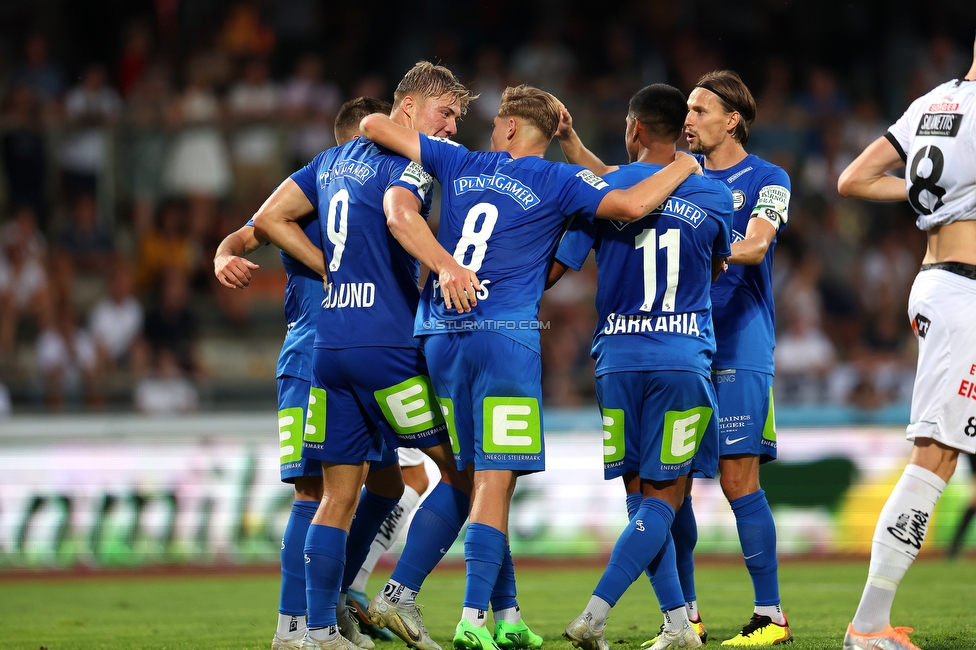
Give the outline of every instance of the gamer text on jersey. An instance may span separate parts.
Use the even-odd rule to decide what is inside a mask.
[[[363,184],[376,174],[375,170],[367,164],[361,161],[351,160],[340,161],[330,169],[325,171],[319,175],[320,187],[323,189],[331,182],[341,177],[350,177]]]
[[[326,290],[326,295],[321,306],[326,309],[339,308],[368,308],[373,306],[375,299],[375,284],[368,283],[353,283],[329,284]]]
[[[461,195],[468,191],[489,189],[513,197],[525,210],[539,203],[540,199],[531,189],[519,181],[501,173],[490,175],[468,176],[459,178],[454,181],[455,195]]]
[[[698,315],[695,311],[661,316],[629,315],[612,313],[608,314],[605,326],[602,331],[605,335],[656,332],[674,333],[697,336],[701,335],[698,322]]]

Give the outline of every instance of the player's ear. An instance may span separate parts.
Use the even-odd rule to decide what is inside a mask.
[[[737,111],[732,111],[729,115],[727,122],[727,131],[731,132],[735,130],[739,124],[741,120],[741,114]]]
[[[413,98],[408,95],[402,101],[400,106],[400,110],[410,118],[413,119],[415,110],[417,105]]]
[[[631,142],[637,142],[639,141],[644,129],[643,123],[636,119],[634,119],[631,134]]]
[[[514,139],[518,131],[518,125],[516,119],[513,117],[506,118],[507,122],[507,132],[506,130],[507,139],[510,140]]]

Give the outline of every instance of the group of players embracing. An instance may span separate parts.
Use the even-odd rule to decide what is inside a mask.
[[[595,251],[597,268],[596,391],[603,418],[605,477],[624,479],[629,520],[585,609],[562,634],[582,650],[610,650],[604,635],[609,611],[641,573],[648,573],[665,619],[658,636],[644,644],[652,650],[699,647],[707,638],[695,595],[693,552],[698,535],[691,495],[692,477],[719,478],[736,519],[742,552],[755,589],[755,611],[740,633],[721,645],[773,646],[793,639],[779,599],[775,525],[759,479],[759,465],[777,456],[773,401],[774,311],[770,271],[777,234],[787,225],[791,183],[784,170],[745,151],[757,104],[738,74],[725,70],[704,74],[688,97],[665,83],[645,87],[630,98],[624,137],[630,163],[608,167],[578,140],[568,109],[546,91],[524,85],[505,89],[492,127],[490,152],[471,151],[450,139],[473,97],[448,69],[421,61],[399,82],[392,105],[365,97],[346,103],[335,121],[337,143],[283,181],[245,226],[222,242],[215,258],[215,275],[229,288],[246,288],[254,265],[243,256],[269,241],[280,248],[288,277],[285,309],[290,329],[277,368],[282,479],[295,485],[295,502],[282,542],[282,592],[273,649],[370,650],[372,634],[392,632],[416,650],[441,650],[423,625],[416,599],[425,579],[468,522],[464,543],[466,581],[461,616],[452,641],[455,650],[535,650],[544,643],[522,620],[508,535],[509,508],[518,476],[545,468],[538,310],[543,291]],[[391,538],[388,516],[403,521],[405,476],[412,505],[421,493],[406,468],[423,468],[417,449],[435,462],[442,477],[419,505],[391,579],[367,604],[361,591],[377,551],[374,539]],[[870,149],[848,169],[848,193],[881,200],[906,199],[905,183],[862,161]],[[914,648],[903,631],[886,621],[891,601],[874,616],[880,629],[857,629],[861,608],[845,639],[845,648]],[[853,179],[862,169],[901,182],[901,195],[858,192]],[[441,213],[436,237],[427,224],[435,178],[441,186]],[[569,164],[543,158],[555,136]],[[891,139],[883,143],[904,155],[911,145]],[[928,427],[916,438],[943,445]],[[431,271],[418,292],[421,263]],[[692,154],[675,151],[682,136]]]

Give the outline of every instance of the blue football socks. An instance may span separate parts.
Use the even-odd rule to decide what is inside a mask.
[[[754,493],[734,500],[730,502],[735,518],[744,560],[753,582],[755,595],[755,605],[760,606],[778,605],[780,601],[778,586],[775,524],[763,489]]]
[[[313,523],[309,528],[305,546],[306,595],[308,610],[308,629],[329,627],[337,624],[336,611],[345,560],[345,552],[348,534],[342,529]]]
[[[506,536],[499,530],[485,524],[471,523],[468,527],[464,542],[466,566],[466,578],[463,607],[473,609],[487,611],[503,561],[507,544]]]
[[[415,514],[410,526],[403,551],[390,579],[414,591],[419,591],[425,579],[455,541],[468,515],[470,500],[463,492],[445,482],[439,482],[421,503]]]
[[[614,606],[625,591],[648,567],[661,550],[668,538],[668,532],[674,517],[674,511],[670,505],[658,498],[646,498],[641,501],[640,507],[634,517],[617,540],[607,567],[593,594]]]
[[[697,523],[692,504],[692,496],[688,495],[680,508],[676,513],[671,528],[676,556],[676,565],[683,595],[685,602],[693,602],[697,600],[694,575],[694,552],[698,538]]]
[[[279,614],[304,617],[306,613],[304,548],[308,529],[319,505],[318,501],[295,500],[282,538],[281,559],[281,588],[279,606]]]
[[[341,592],[346,593],[350,585],[356,577],[369,552],[372,543],[383,523],[399,502],[399,498],[391,498],[383,497],[371,492],[364,488],[361,492],[359,503],[349,531],[347,543],[345,568],[341,584]]]

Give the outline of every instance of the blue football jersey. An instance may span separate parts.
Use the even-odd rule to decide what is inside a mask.
[[[722,183],[692,175],[654,211],[636,222],[599,221],[587,223],[574,220],[557,248],[556,259],[579,271],[591,248],[595,248],[598,274],[596,304],[598,315],[592,350],[597,376],[612,372],[655,370],[684,370],[710,376],[711,358],[715,348],[710,293],[713,258],[729,256],[732,213],[732,195]],[[612,187],[626,189],[663,168],[659,165],[632,163],[604,176]]]
[[[430,210],[432,179],[420,166],[390,152],[367,140],[357,138],[344,145],[324,152],[291,176],[317,209],[329,280],[319,312],[314,346],[338,349],[353,347],[418,347],[411,330],[419,299],[419,262],[400,246],[389,230],[383,208],[383,195],[392,186],[408,188],[421,202],[421,213],[426,219]]]
[[[286,275],[284,310],[287,326],[287,331],[277,363],[276,378],[287,376],[311,381],[312,357],[312,349],[316,328],[316,316],[324,295],[323,281],[315,272],[283,251],[279,251]],[[314,245],[321,248],[321,235],[316,213],[314,211],[298,222],[305,234]],[[253,218],[245,225],[253,227]]]
[[[717,369],[744,369],[772,374],[774,370],[773,352],[775,344],[775,314],[772,280],[773,251],[776,243],[775,237],[760,265],[732,265],[711,288],[717,349],[712,366]],[[725,182],[732,192],[735,212],[733,217],[732,243],[744,239],[750,218],[767,218],[780,232],[787,224],[791,187],[790,180],[784,169],[749,154],[744,160],[729,169],[721,170],[704,169],[704,176]]]
[[[418,336],[461,331],[496,331],[537,352],[541,352],[538,316],[548,265],[568,216],[578,215],[590,220],[610,187],[602,179],[583,167],[554,162],[533,156],[513,159],[508,152],[472,152],[454,142],[421,135],[422,163],[442,184],[442,208],[437,241],[462,265],[476,273],[482,285],[477,304],[467,315],[445,309],[443,297],[433,276],[426,282],[415,329]]]

